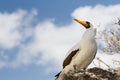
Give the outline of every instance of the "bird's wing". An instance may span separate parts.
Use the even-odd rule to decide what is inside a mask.
[[[66,66],[71,62],[72,58],[79,50],[80,49],[76,49],[72,51],[71,52],[66,58],[63,63],[63,68],[65,68],[65,66]]]

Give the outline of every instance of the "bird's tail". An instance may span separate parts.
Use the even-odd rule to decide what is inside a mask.
[[[61,70],[59,73],[55,75],[56,79],[54,80],[58,80],[57,79],[59,76],[61,72]]]
[[[56,79],[54,80],[66,80],[66,76],[64,72],[63,71],[59,72],[56,76],[55,74]]]

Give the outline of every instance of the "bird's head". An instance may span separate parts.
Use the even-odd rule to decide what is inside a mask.
[[[93,26],[90,22],[81,20],[75,19],[74,20],[84,26],[86,29],[93,28]]]
[[[84,26],[87,30],[85,33],[85,35],[89,36],[90,34],[90,37],[95,37],[96,33],[96,29],[90,22],[81,20],[75,19],[74,20]]]

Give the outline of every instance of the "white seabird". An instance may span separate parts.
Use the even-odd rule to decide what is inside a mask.
[[[74,46],[69,52],[69,54],[65,59],[63,63],[63,70],[55,76],[57,77],[56,80],[67,80],[64,78],[67,78],[65,77],[71,73],[76,72],[77,72],[83,69],[85,70],[90,63],[92,62],[95,57],[97,50],[97,46],[95,38],[96,34],[96,29],[90,22],[86,21],[79,20],[77,19],[73,19],[82,25],[86,28],[86,30],[81,39],[79,43]]]

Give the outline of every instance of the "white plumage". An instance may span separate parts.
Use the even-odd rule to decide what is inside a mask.
[[[86,29],[85,33],[83,34],[82,38],[79,43],[74,46],[69,52],[69,54],[66,58],[63,63],[63,69],[57,76],[57,80],[66,80],[65,77],[67,75],[69,75],[69,73],[77,72],[81,70],[82,69],[86,69],[89,64],[91,63],[95,56],[97,51],[97,45],[95,40],[96,30],[96,29],[90,22],[78,20],[77,19],[73,19],[83,25]]]

